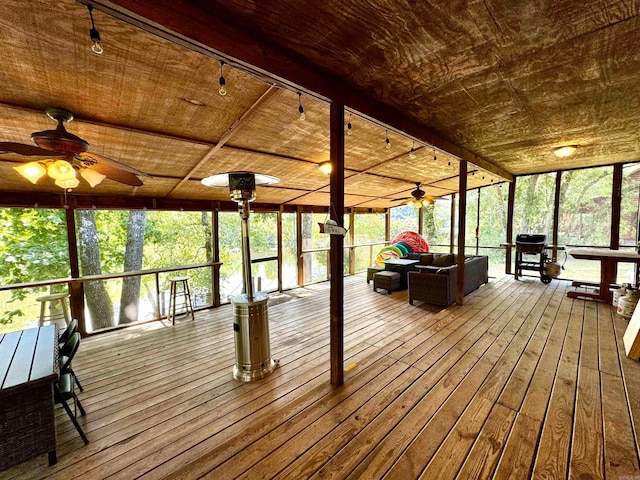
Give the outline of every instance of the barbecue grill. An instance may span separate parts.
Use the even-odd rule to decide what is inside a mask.
[[[524,270],[535,271],[539,272],[542,283],[547,284],[551,282],[552,277],[546,274],[545,269],[545,265],[547,261],[547,257],[545,252],[546,244],[546,235],[542,234],[518,234],[516,237],[516,250],[515,273],[515,279],[519,278]]]

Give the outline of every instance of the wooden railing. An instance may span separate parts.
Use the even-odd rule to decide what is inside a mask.
[[[220,305],[220,278],[219,273],[221,262],[205,263],[126,272],[83,276],[75,278],[70,277],[7,285],[0,285],[0,291],[37,288],[67,284],[70,295],[71,313],[74,318],[78,319],[79,329],[83,336],[88,334],[85,315],[85,309],[84,284],[88,282],[102,281],[137,276],[154,275],[155,279],[156,298],[160,300],[160,274],[164,273],[205,268],[211,268],[211,304],[204,305],[201,309]],[[146,321],[154,321],[162,318],[161,310],[158,303],[155,318]],[[107,330],[122,328],[117,326]]]

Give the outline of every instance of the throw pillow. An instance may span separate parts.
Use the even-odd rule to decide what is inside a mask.
[[[433,261],[433,254],[429,253],[425,254],[420,254],[420,265],[424,265],[427,266],[432,265]]]
[[[434,258],[433,259],[432,265],[438,267],[446,267],[450,266],[454,264],[454,255],[452,254],[435,254]]]

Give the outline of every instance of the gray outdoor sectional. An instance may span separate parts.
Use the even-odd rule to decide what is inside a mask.
[[[421,254],[419,271],[408,272],[408,295],[410,305],[416,300],[442,306],[448,306],[454,303],[456,298],[456,288],[458,267],[457,262],[457,254],[429,254],[429,258]],[[464,295],[469,294],[483,284],[488,283],[488,256],[473,256],[465,256]]]

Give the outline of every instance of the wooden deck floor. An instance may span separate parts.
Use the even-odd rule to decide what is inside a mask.
[[[515,282],[511,276],[495,280],[467,297],[464,307],[453,306],[445,310],[426,305],[409,306],[405,292],[373,293],[362,276],[345,278],[345,365],[349,366],[344,387],[332,388],[329,383],[328,283],[294,291],[295,299],[270,307],[272,355],[280,359],[281,367],[262,381],[242,385],[231,378],[234,353],[230,310],[228,306],[198,314],[195,322],[185,319],[174,327],[157,323],[84,339],[74,366],[86,390],[80,396],[88,415],[80,419],[91,442],[85,447],[61,409],[57,410],[59,464],[48,468],[45,455],[0,474],[7,479],[55,478],[118,479],[195,478],[229,479],[378,478],[412,479],[477,478],[515,479],[530,478],[640,478],[638,439],[640,431],[640,364],[625,358],[621,341],[627,323],[607,305],[566,298],[568,283],[556,281],[546,286],[534,278]]]

